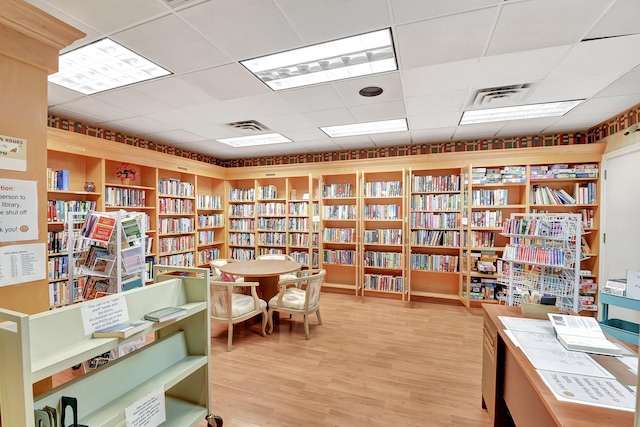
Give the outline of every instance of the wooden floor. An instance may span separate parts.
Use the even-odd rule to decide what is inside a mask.
[[[226,352],[226,328],[212,322],[212,409],[223,418],[225,427],[288,426],[321,427],[338,426],[361,427],[489,426],[488,414],[481,407],[482,309],[468,309],[460,305],[402,301],[327,293],[322,293],[321,305],[323,325],[317,326],[315,315],[311,319],[311,340],[305,340],[302,318],[284,319],[271,336],[259,336],[259,324],[247,329],[241,326],[235,328],[232,352]]]

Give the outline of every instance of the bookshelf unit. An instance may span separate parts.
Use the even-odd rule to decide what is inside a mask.
[[[463,172],[464,189],[462,275],[460,299],[467,307],[473,302],[496,302],[496,289],[500,275],[497,261],[509,239],[500,234],[503,221],[512,214],[526,212],[528,200],[527,167],[522,165],[493,166],[489,167],[470,165]],[[478,261],[495,265],[493,271],[480,271]]]
[[[227,192],[228,212],[228,257],[239,260],[250,260],[255,258],[256,254],[256,202],[255,183],[254,179],[245,179],[241,180],[226,181]]]
[[[227,258],[226,241],[226,222],[223,202],[225,199],[225,187],[224,180],[212,178],[197,176],[196,195],[196,208],[197,244],[196,263],[198,267],[209,268],[209,261],[220,258]]]
[[[195,176],[191,174],[158,169],[158,264],[164,265],[194,267],[196,262],[196,216]]]
[[[322,262],[321,267],[326,270],[325,282],[323,288],[348,290],[357,295],[361,293],[362,283],[360,274],[361,262],[358,253],[360,243],[361,223],[359,219],[361,214],[361,180],[359,171],[354,173],[331,175],[323,175],[320,183],[321,187],[320,213],[322,222],[321,258]]]
[[[287,197],[288,189],[286,176],[281,178],[262,178],[256,179],[255,184],[256,202],[255,206],[256,212],[256,245],[257,247],[256,256],[267,254],[285,254],[287,250],[287,227],[288,223],[287,210]]]
[[[408,206],[409,210],[408,235],[409,258],[407,273],[410,289],[409,298],[416,296],[458,300],[460,295],[460,264],[462,241],[462,220],[463,198],[460,169],[449,169],[447,170],[410,170]]]
[[[71,213],[102,209],[104,200],[101,190],[104,179],[104,160],[49,150],[47,158],[47,168],[54,171],[59,170],[68,170],[68,190],[56,190],[51,180],[47,180],[47,276],[49,284],[49,307],[58,307],[72,303],[74,299],[73,285],[69,283],[69,273],[73,266],[73,249],[70,253],[68,246],[69,234],[77,226],[82,224],[82,219],[75,223]],[[88,191],[84,190],[86,182],[93,182],[96,191]]]
[[[378,293],[399,295],[403,300],[408,298],[408,286],[406,278],[405,244],[404,239],[405,233],[405,205],[406,173],[404,169],[400,171],[382,172],[362,172],[361,177],[362,202],[360,250],[361,266],[362,294],[366,295]]]
[[[287,228],[287,254],[306,268],[318,268],[320,263],[319,244],[320,240],[319,213],[319,178],[310,175],[309,176],[293,177],[288,177]]]
[[[600,240],[600,211],[599,206],[600,184],[600,162],[589,162],[587,163],[571,163],[535,165],[530,166],[530,198],[529,203],[530,213],[572,213],[580,215],[582,224],[580,275],[580,303],[578,307],[578,311],[597,311],[597,297],[599,268],[598,255]]]
[[[178,320],[151,324],[147,329],[124,340],[116,338],[94,338],[85,331],[82,312],[94,306],[98,301],[89,301],[33,315],[0,309],[0,346],[16,350],[6,354],[0,367],[0,374],[6,386],[0,388],[3,425],[34,427],[34,410],[50,406],[58,409],[58,424],[60,420],[60,400],[62,396],[77,397],[79,422],[90,426],[125,425],[125,410],[159,389],[166,404],[166,421],[163,425],[178,426],[195,425],[209,414],[210,400],[209,364],[210,356],[210,332],[208,312],[208,269],[191,269],[195,277],[180,277],[158,274],[158,283],[100,299],[101,305],[122,298],[126,301],[128,319],[141,320],[145,313],[167,306],[178,306],[187,309],[188,314]],[[35,396],[31,384],[150,333],[154,336],[152,343],[104,365],[99,369]]]

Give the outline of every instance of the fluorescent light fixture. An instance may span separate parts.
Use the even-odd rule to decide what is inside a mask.
[[[555,102],[517,106],[467,111],[464,112],[459,125],[478,123],[524,119],[559,116],[564,115],[585,100],[576,100]]]
[[[348,136],[372,134],[392,132],[407,131],[408,127],[406,119],[397,119],[382,121],[362,123],[324,127],[320,127],[321,130],[326,133],[329,137],[334,138]]]
[[[323,43],[239,62],[266,84],[275,91],[349,78],[396,70],[397,65],[391,32],[389,28],[382,30]]]
[[[63,54],[59,58],[59,71],[47,77],[49,82],[89,95],[171,74],[171,72],[151,62],[110,39],[106,38],[93,43]]]
[[[216,139],[216,141],[229,145],[233,147],[243,147],[261,145],[265,145],[292,142],[291,140],[278,133],[267,133],[269,134],[264,134],[249,136],[228,138]]]

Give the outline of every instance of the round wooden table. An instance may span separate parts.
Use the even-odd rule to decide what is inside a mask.
[[[297,271],[301,269],[302,265],[297,262],[289,260],[279,260],[266,259],[262,260],[253,260],[234,262],[228,263],[220,267],[220,271],[231,275],[244,277],[246,281],[252,281],[259,282],[260,286],[256,289],[259,297],[267,302],[278,293],[278,284],[280,275]]]

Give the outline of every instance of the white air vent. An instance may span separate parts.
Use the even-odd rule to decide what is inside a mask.
[[[246,120],[248,121],[243,121],[228,123],[226,125],[240,131],[245,135],[252,135],[257,133],[272,132],[269,128],[259,122],[255,120]]]
[[[530,91],[533,85],[531,84],[520,84],[518,85],[513,85],[482,89],[478,90],[472,104],[473,107],[494,107],[508,105],[515,105],[521,102]]]

